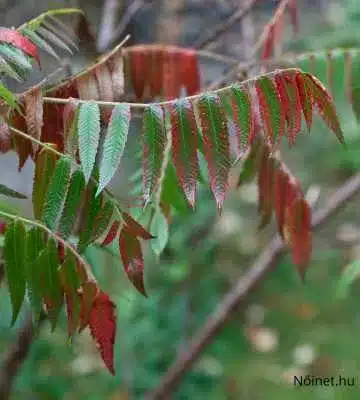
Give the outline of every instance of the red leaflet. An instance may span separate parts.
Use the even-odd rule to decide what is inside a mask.
[[[163,59],[163,97],[166,99],[173,99],[179,97],[182,83],[181,80],[180,70],[181,62],[180,54],[177,48],[170,45],[165,52],[164,50]]]
[[[42,92],[40,87],[35,87],[35,89],[25,92],[24,96],[25,116],[26,125],[27,129],[27,133],[36,139],[40,141],[43,123],[43,107]],[[38,144],[32,143],[34,153],[35,155],[38,149]]]
[[[58,258],[61,265],[64,261],[65,257],[65,248],[63,244],[59,240],[58,245]]]
[[[108,102],[114,101],[114,94],[112,86],[112,78],[108,67],[106,64],[100,63],[94,70],[95,75],[97,82],[99,97],[102,101],[110,101]],[[101,109],[101,114],[104,121],[108,122],[110,118],[111,114],[111,109],[107,107]]]
[[[115,305],[104,292],[100,291],[93,303],[89,317],[89,326],[93,340],[95,340],[96,344],[100,351],[103,360],[110,373],[114,375],[115,374],[114,365],[114,345],[116,333],[116,324]]]
[[[92,72],[81,75],[75,79],[77,89],[79,94],[79,98],[85,100],[100,100],[100,94],[96,78]]]
[[[286,196],[286,192],[288,184],[288,176],[282,168],[280,168],[276,171],[275,180],[275,189],[274,187],[275,195],[275,200],[274,198],[276,216],[278,231],[281,236],[284,237],[284,232],[283,232],[285,217]]]
[[[277,74],[275,77],[275,81],[279,98],[280,96],[281,106],[285,115],[285,119],[287,126],[289,142],[292,146],[295,142],[296,137],[301,130],[301,109],[302,109],[300,96],[296,84],[296,78],[294,74]]]
[[[120,225],[120,221],[114,221],[111,226],[104,240],[101,244],[102,247],[111,244],[114,240],[118,232]]]
[[[65,294],[65,298],[67,310],[68,322],[68,336],[69,338],[73,336],[78,329],[79,321],[79,315],[75,315],[74,310],[74,300],[73,295],[66,293]]]
[[[132,235],[138,237],[142,237],[140,238],[147,240],[155,238],[141,225],[133,219],[131,215],[125,212],[122,212],[122,215],[126,224],[126,230]]]
[[[143,97],[147,79],[147,75],[149,68],[149,55],[147,51],[145,46],[137,46],[128,50],[129,57],[130,71],[130,76],[133,88],[137,99],[142,99]]]
[[[311,211],[310,207],[304,199],[300,197],[294,200],[288,210],[286,218],[290,233],[290,237],[292,249],[293,262],[295,263],[302,280],[304,280],[307,268],[311,255]]]
[[[165,53],[163,47],[158,46],[154,48],[149,55],[149,60],[150,67],[148,79],[150,90],[150,94],[152,98],[162,95],[163,79],[163,75],[164,55]]]
[[[86,280],[88,281],[83,282],[81,288],[79,289],[81,298],[80,311],[80,322],[79,333],[87,326],[89,322],[90,314],[94,301],[99,292],[99,289],[97,285],[94,281]]]
[[[320,81],[315,77],[305,72],[304,77],[309,83],[312,95],[312,99],[313,103],[317,108],[324,121],[327,125],[334,133],[338,139],[340,143],[345,144],[342,130],[337,115],[335,107],[331,98],[327,91]]]
[[[269,148],[264,144],[261,156],[258,177],[259,210],[261,215],[261,219],[260,223],[259,228],[262,228],[267,225],[271,218],[273,206],[274,190],[274,171],[275,173],[274,164],[275,160],[272,158],[270,156]]]
[[[132,235],[126,227],[120,232],[119,239],[119,247],[124,269],[129,279],[140,293],[147,297],[144,285],[143,269],[144,267],[143,256],[140,243],[137,237]]]
[[[309,132],[311,128],[312,122],[312,93],[311,88],[307,79],[305,75],[298,71],[296,71],[295,79],[300,99],[301,106],[303,113]]]
[[[23,36],[17,29],[0,28],[0,42],[8,43],[16,47],[36,60],[40,67],[40,61],[37,47],[25,36]]]
[[[23,167],[29,156],[32,156],[32,145],[31,141],[19,135],[14,133],[13,137],[16,151],[18,155],[19,159],[19,165],[18,167],[19,173]],[[26,132],[26,123],[24,117],[17,112],[15,110],[9,118],[9,125],[23,132]]]
[[[198,138],[197,133],[197,127],[193,107],[189,101],[185,100],[185,101],[170,106],[171,131],[172,137],[172,154],[176,171],[179,181],[181,187],[184,192],[186,198],[192,208],[194,208],[195,203],[197,179],[199,172],[199,167],[197,155]]]
[[[181,68],[181,80],[187,91],[187,95],[193,95],[197,93],[200,89],[200,78],[198,60],[196,51],[192,49],[187,49],[182,52],[179,63]]]
[[[1,118],[0,119],[0,153],[5,153],[9,151],[12,147],[11,134],[7,123]]]

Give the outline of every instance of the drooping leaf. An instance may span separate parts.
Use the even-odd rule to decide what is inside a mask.
[[[45,202],[45,196],[50,180],[53,175],[54,170],[56,162],[56,155],[48,149],[43,148],[39,153],[36,159],[35,168],[32,197],[33,209],[34,215],[36,219],[40,220],[42,216]]]
[[[79,108],[75,101],[74,102],[70,102],[65,105],[63,111],[64,149],[65,154],[69,155],[73,158],[75,158],[77,153],[78,147],[78,128]]]
[[[197,179],[199,172],[199,167],[197,155],[197,142],[198,142],[196,121],[192,104],[188,100],[175,102],[174,104],[170,109],[171,128],[172,140],[172,154],[177,175],[181,187],[191,207],[194,209],[196,197],[196,189]]]
[[[221,210],[225,197],[228,185],[228,176],[230,169],[230,160],[229,141],[226,118],[224,111],[221,107],[218,96],[211,94],[205,94],[200,97],[196,104],[199,116],[204,143],[205,155],[207,163],[211,188],[219,211]]]
[[[12,326],[17,318],[23,302],[25,294],[26,284],[26,236],[27,234],[24,225],[21,221],[17,220],[8,226],[5,232],[4,249],[4,262],[5,272],[9,289],[12,308]]]
[[[63,209],[59,224],[58,230],[64,239],[67,239],[70,235],[73,229],[77,215],[77,211],[80,205],[82,196],[85,186],[85,181],[83,173],[81,170],[76,170],[73,174],[70,181],[69,188],[67,192],[66,198]]]
[[[124,93],[125,82],[124,81],[124,66],[123,55],[120,49],[109,61],[111,65],[110,70],[111,68],[111,76],[113,93],[114,97],[114,101],[119,101]]]
[[[235,84],[231,86],[231,96],[232,114],[233,120],[235,124],[238,149],[238,154],[239,156],[247,150],[249,145],[251,145],[254,139],[254,134],[255,132],[254,127],[253,112],[253,108],[250,95],[247,89]]]
[[[112,219],[115,209],[114,203],[109,199],[102,207],[98,214],[97,214],[92,228],[92,232],[90,240],[92,242],[96,241],[103,236],[103,235],[108,229]]]
[[[284,115],[287,126],[287,133],[290,144],[294,144],[297,136],[301,129],[301,108],[304,107],[304,114],[309,128],[311,127],[311,120],[310,118],[312,114],[311,105],[311,97],[305,97],[305,93],[299,92],[296,83],[296,75],[292,74],[276,74],[274,79]],[[307,104],[310,104],[310,110],[307,109]],[[301,102],[301,96],[303,96],[303,102]],[[310,111],[310,116],[308,113]]]
[[[307,126],[309,133],[312,125],[312,118],[313,114],[312,105],[312,93],[310,83],[306,76],[300,72],[296,72],[295,78],[299,95],[301,105],[303,113]]]
[[[28,197],[23,194],[16,191],[15,190],[8,187],[6,185],[0,184],[0,195],[3,195],[9,197],[21,199],[28,199],[26,198]]]
[[[95,101],[100,100],[100,95],[98,86],[96,78],[93,73],[84,73],[74,78],[74,82],[76,82],[76,86],[80,99],[84,100]]]
[[[0,119],[0,153],[4,154],[5,153],[9,151],[12,147],[11,134],[7,123],[1,118]]]
[[[78,294],[78,290],[80,286],[80,280],[77,272],[77,268],[76,259],[70,249],[66,249],[65,260],[61,266],[59,270],[60,281],[64,291],[67,300],[67,304],[71,303],[71,316],[68,312],[68,333],[70,338],[77,330],[79,325],[80,317],[80,299]]]
[[[137,46],[132,48],[129,52],[129,57],[130,75],[132,86],[134,90],[137,99],[142,99],[146,83],[146,72],[144,72],[148,70],[148,55],[145,49],[143,47],[145,46]]]
[[[38,48],[43,50],[54,57],[54,58],[59,59],[59,57],[49,43],[40,36],[35,32],[27,28],[23,28],[21,31],[23,35],[29,38]]]
[[[80,312],[80,320],[79,333],[89,324],[90,315],[95,299],[99,293],[99,289],[95,281],[89,280],[89,279],[82,283],[80,290],[81,295]]]
[[[197,56],[197,52],[192,49],[183,49],[179,62],[181,67],[181,77],[182,82],[186,89],[188,97],[195,94],[200,90],[200,76],[198,63]]]
[[[53,331],[55,329],[60,310],[63,302],[63,295],[58,270],[59,265],[57,245],[53,238],[49,238],[46,248],[41,253],[39,257],[41,257],[38,264],[41,283],[41,292],[46,306],[46,310],[51,323],[52,329]]]
[[[268,140],[271,145],[275,144],[284,134],[285,124],[285,117],[284,110],[281,106],[281,100],[273,81],[268,77],[264,76],[256,80],[255,85],[258,98],[263,127]]]
[[[333,131],[340,143],[345,144],[343,133],[338,118],[335,107],[332,100],[330,96],[322,84],[317,78],[307,73],[303,75],[305,75],[309,82],[311,90],[313,103],[314,103],[327,126]]]
[[[43,122],[43,108],[42,91],[39,87],[25,93],[24,97],[25,111],[25,118],[27,129],[27,133],[36,139],[40,141]],[[35,153],[37,152],[39,144],[33,142],[32,145]]]
[[[81,104],[79,113],[78,128],[79,150],[80,161],[83,169],[86,184],[89,181],[95,162],[96,155],[100,136],[100,113],[99,106],[95,103],[90,101],[85,103]]]
[[[90,312],[89,323],[91,334],[99,349],[103,360],[110,373],[114,375],[115,374],[114,365],[114,345],[116,333],[116,324],[115,305],[104,292],[100,291],[94,301]]]
[[[164,115],[163,109],[157,105],[151,105],[145,109],[143,119],[143,195],[145,204],[147,203],[157,184],[160,175],[166,144],[166,135]]]
[[[61,213],[64,202],[69,188],[71,169],[71,159],[68,157],[61,157],[56,163],[54,171],[46,191],[44,211],[42,217],[42,221],[52,230],[54,230],[56,226]]]
[[[107,234],[105,238],[101,244],[102,247],[111,244],[114,240],[120,228],[120,221],[117,220],[113,222],[109,229]]]
[[[311,210],[309,205],[304,199],[299,197],[293,201],[287,210],[286,219],[286,224],[288,228],[290,236],[291,245],[293,261],[297,268],[302,280],[304,280],[306,272],[311,255]]]
[[[120,104],[115,106],[112,112],[110,121],[109,123],[105,140],[103,147],[103,152],[100,167],[100,175],[99,184],[96,195],[100,193],[110,181],[114,175],[119,164],[126,144],[130,120],[130,106],[125,104]]]
[[[80,253],[84,252],[87,247],[92,241],[93,229],[96,219],[101,209],[102,203],[102,195],[96,197],[96,192],[97,188],[91,181],[89,185],[88,185],[85,197],[85,204],[82,215],[81,220],[81,225],[78,245],[78,249]]]
[[[132,235],[137,236],[135,237],[140,237],[145,240],[148,240],[153,238],[153,236],[140,224],[136,221],[134,219],[131,215],[125,212],[121,212],[122,216],[126,225],[126,230]]]
[[[41,271],[48,267],[46,259],[45,261],[45,265],[41,265],[44,261],[44,257],[40,254],[45,246],[45,238],[44,231],[38,227],[34,227],[28,231],[26,244],[27,244],[26,254],[27,258],[26,267],[26,279],[32,314],[33,322],[37,323],[39,319],[42,308],[42,297],[41,295],[42,291],[41,286],[42,284],[40,274]]]
[[[133,284],[138,291],[145,296],[147,296],[144,285],[144,278],[143,274],[144,264],[142,251],[140,243],[137,237],[132,235],[126,228],[123,228],[119,236],[119,247],[122,261],[124,269],[129,279]]]

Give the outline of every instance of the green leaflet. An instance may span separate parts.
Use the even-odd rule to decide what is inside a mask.
[[[6,104],[13,108],[18,108],[18,105],[16,96],[3,85],[0,80],[0,98],[5,101]]]
[[[112,220],[112,219],[115,209],[113,202],[109,199],[104,205],[96,216],[92,229],[92,232],[90,240],[92,243],[102,237],[103,234],[107,231]]]
[[[15,47],[14,46],[3,43],[1,44],[0,45],[0,54],[6,59],[13,64],[14,67],[23,71],[23,73],[26,71],[30,71],[32,68],[31,62],[29,57],[25,55],[22,51]]]
[[[39,271],[42,269],[39,267],[39,258],[40,252],[44,249],[45,245],[44,231],[40,227],[35,227],[28,231],[27,238],[27,247],[26,254],[27,258],[26,279],[32,314],[33,321],[37,324],[42,308],[41,283]]]
[[[24,299],[26,286],[26,231],[24,225],[21,221],[17,220],[10,224],[5,232],[4,249],[4,261],[5,271],[9,288],[12,307],[12,325],[16,320]]]
[[[34,215],[37,220],[40,220],[43,212],[45,201],[45,194],[51,178],[53,174],[55,166],[56,160],[56,155],[50,151],[45,148],[43,148],[39,153],[36,160],[34,177],[32,198],[33,208]]]
[[[262,148],[262,144],[260,139],[256,139],[251,147],[251,149],[243,164],[241,172],[238,181],[238,187],[245,183],[249,183],[255,176],[258,170],[259,162]]]
[[[61,59],[59,57],[54,50],[47,41],[46,41],[40,36],[35,32],[27,28],[22,28],[21,33],[25,36],[26,36],[39,48],[43,50],[57,59]]]
[[[197,109],[201,125],[202,136],[203,134],[205,156],[207,163],[211,188],[216,201],[218,210],[221,211],[227,190],[228,178],[230,167],[230,160],[229,139],[227,129],[227,125],[225,113],[221,107],[219,97],[213,94],[204,94],[199,99],[196,104]]]
[[[77,270],[77,266],[76,259],[73,253],[67,248],[66,250],[65,259],[62,265],[59,270],[60,279],[66,295],[70,296],[72,309],[71,310],[71,318],[69,315],[68,317],[71,321],[69,319],[69,336],[76,332],[76,327],[78,326],[80,317],[80,300],[77,291],[81,284]]]
[[[41,252],[37,261],[37,266],[41,281],[41,293],[46,305],[47,311],[53,330],[55,329],[58,316],[62,306],[63,296],[58,271],[59,262],[58,259],[58,251],[56,243],[54,239],[50,238],[45,249]]]
[[[2,184],[0,184],[0,195],[4,195],[8,197],[16,198],[21,199],[27,199],[27,196],[12,189]]]
[[[83,253],[88,245],[90,244],[93,232],[93,228],[97,216],[100,211],[102,203],[102,195],[96,197],[96,192],[97,188],[91,181],[87,189],[85,201],[85,204],[82,215],[82,221],[79,239],[78,248],[79,252]]]
[[[199,167],[197,155],[197,148],[198,141],[196,121],[192,104],[187,100],[183,100],[175,103],[170,109],[170,116],[172,140],[172,155],[178,179],[181,187],[185,195],[187,200],[191,207],[195,207],[195,202],[197,178],[199,173]]]
[[[83,192],[85,188],[85,179],[82,170],[76,170],[73,174],[71,178],[69,188],[67,192],[66,198],[63,209],[59,224],[58,230],[62,237],[66,239],[71,235],[73,227],[74,226],[77,214],[77,211],[80,205]]]
[[[119,164],[124,150],[127,139],[131,114],[130,113],[130,106],[126,104],[118,104],[113,109],[108,127],[103,149],[102,157],[100,165],[100,175],[99,184],[96,195],[100,193],[110,181],[114,175]]]
[[[269,77],[263,76],[265,77],[258,78],[255,83],[263,125],[266,136],[271,144],[277,143],[278,139],[283,136],[285,127],[285,115],[284,110],[281,106],[281,101],[273,81]]]
[[[85,177],[85,182],[88,183],[94,166],[100,137],[100,112],[98,104],[89,100],[88,102],[81,104],[79,113],[78,126],[79,154],[82,167]]]
[[[179,186],[178,181],[176,178],[176,173],[174,165],[169,161],[165,175],[162,188],[161,202],[164,204],[168,204],[172,206],[180,215],[185,215],[189,213],[189,208],[185,198],[183,192]]]
[[[254,133],[253,113],[250,95],[247,89],[242,87],[238,85],[232,85],[230,91],[231,89],[232,105],[232,117],[234,122],[237,129],[238,147],[240,154],[246,151],[253,137]]]
[[[61,157],[56,163],[55,167],[54,172],[49,183],[45,198],[44,212],[42,217],[42,221],[52,230],[54,230],[64,202],[68,191],[70,181],[71,165],[71,159],[67,157]]]
[[[168,227],[167,221],[165,217],[160,208],[156,212],[152,220],[150,232],[155,237],[151,241],[151,245],[152,249],[156,256],[160,256],[164,249],[168,241],[169,232]]]
[[[143,119],[143,196],[145,204],[147,203],[157,184],[161,171],[166,144],[166,135],[164,115],[163,109],[158,105],[151,105],[145,109]]]

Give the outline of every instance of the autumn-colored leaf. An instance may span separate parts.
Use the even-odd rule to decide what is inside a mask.
[[[38,51],[36,46],[25,36],[15,29],[4,28],[0,28],[0,42],[2,42],[10,44],[21,50],[25,53],[34,58],[40,66],[40,61]]]
[[[143,239],[148,240],[153,238],[153,236],[140,224],[136,221],[134,219],[131,215],[125,212],[122,212],[122,216],[126,225],[126,228],[129,233],[137,237],[141,237]]]
[[[111,244],[114,240],[120,228],[120,221],[117,220],[113,222],[109,229],[107,234],[105,238],[101,244],[102,247]]]
[[[142,135],[143,141],[143,195],[145,204],[147,203],[157,184],[160,175],[166,144],[166,135],[163,109],[157,105],[151,105],[145,109],[143,119],[143,131]]]
[[[181,78],[182,82],[186,89],[188,97],[195,94],[200,90],[200,78],[198,61],[197,56],[197,52],[192,49],[186,49],[182,52],[179,63],[181,68]]]
[[[123,228],[119,236],[119,247],[122,261],[124,269],[129,279],[140,293],[141,293],[145,296],[147,296],[144,285],[144,278],[143,274],[144,264],[142,251],[140,243],[137,237],[132,235],[127,228]]]
[[[230,168],[230,158],[229,139],[227,129],[226,117],[224,111],[221,107],[218,96],[211,94],[204,94],[199,99],[196,104],[199,116],[204,143],[205,156],[207,163],[211,187],[219,212],[222,208],[228,184],[228,176]]]
[[[115,305],[104,292],[100,291],[93,303],[89,317],[89,326],[91,334],[99,349],[103,360],[110,373],[114,375],[115,374],[114,365],[114,345],[116,333],[116,324]]]
[[[11,134],[7,123],[1,118],[0,119],[0,153],[4,154],[10,150],[12,146],[11,138]]]
[[[43,109],[42,92],[40,87],[29,91],[25,93],[24,97],[25,111],[25,118],[27,129],[27,133],[39,141],[41,137],[41,134],[43,122]],[[33,142],[32,144],[35,154],[38,149],[38,144]]]
[[[133,88],[137,99],[139,100],[143,98],[147,77],[146,79],[146,72],[148,69],[148,54],[143,46],[136,46],[129,51],[130,76]]]
[[[194,208],[195,202],[197,178],[199,173],[199,167],[197,155],[197,142],[198,142],[196,121],[192,104],[189,101],[185,100],[176,102],[170,109],[172,144],[172,153],[175,166],[180,185],[191,207]]]

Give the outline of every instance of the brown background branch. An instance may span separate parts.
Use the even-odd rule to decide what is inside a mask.
[[[164,399],[169,399],[170,394],[175,390],[183,377],[199,357],[204,349],[214,340],[217,334],[226,324],[237,306],[246,300],[249,294],[263,281],[267,274],[272,268],[285,247],[278,234],[267,246],[248,271],[238,281],[235,285],[223,298],[217,307],[204,324],[193,337],[189,344],[187,350],[180,354],[178,358],[167,371],[157,387],[146,395],[145,400]],[[317,228],[349,201],[360,191],[360,174],[356,174],[335,191],[325,206],[314,213],[312,220],[312,227]]]

